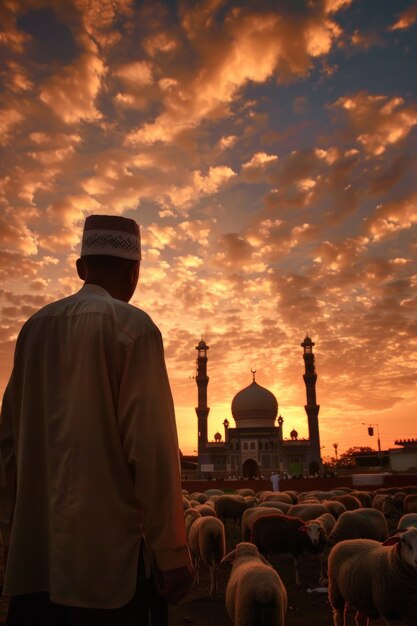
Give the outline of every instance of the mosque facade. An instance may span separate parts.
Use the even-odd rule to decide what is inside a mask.
[[[255,372],[252,371],[253,379],[251,384],[237,393],[232,400],[231,409],[235,427],[231,426],[228,419],[224,419],[224,438],[218,431],[214,436],[214,441],[208,441],[208,417],[210,409],[207,400],[209,378],[207,372],[209,345],[202,339],[196,347],[197,353],[197,370],[195,378],[198,392],[198,405],[196,409],[198,425],[198,471],[201,477],[261,477],[268,478],[273,473],[287,473],[294,476],[313,475],[319,472],[321,468],[320,442],[318,416],[320,408],[316,400],[316,386],[317,376],[315,368],[314,343],[307,335],[301,345],[303,349],[304,369],[303,377],[306,389],[306,410],[309,438],[298,438],[298,433],[293,429],[288,440],[283,437],[283,417],[278,414],[278,401],[273,393],[256,382]]]

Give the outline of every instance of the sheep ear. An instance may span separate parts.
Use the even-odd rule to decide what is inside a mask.
[[[231,552],[224,556],[220,563],[222,564],[222,563],[230,561],[234,561],[234,560],[236,556],[236,550],[231,551]]]
[[[396,544],[400,542],[401,541],[401,537],[399,535],[395,535],[387,539],[387,540],[382,543],[382,545],[387,546]]]
[[[300,526],[298,530],[300,531],[298,532],[302,532],[306,533],[307,531],[307,526],[305,525],[301,526]]]

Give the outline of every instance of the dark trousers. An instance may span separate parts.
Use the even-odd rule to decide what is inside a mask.
[[[122,607],[113,609],[99,609],[72,607],[56,604],[50,602],[48,593],[37,593],[15,596],[11,597],[5,626],[168,626],[168,605],[158,594],[152,579],[146,579],[143,558],[141,553],[138,569],[138,579],[135,593],[130,602]]]

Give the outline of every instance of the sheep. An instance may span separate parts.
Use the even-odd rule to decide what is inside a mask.
[[[378,494],[374,496],[372,507],[380,511],[384,514],[386,518],[393,518],[397,517],[401,515],[403,506],[401,500],[395,498],[395,495],[391,494]]]
[[[213,496],[209,496],[209,497],[205,504],[213,507],[214,510],[215,508],[215,503],[220,496],[218,495],[211,495]]]
[[[417,494],[407,494],[404,499],[404,513],[417,513]]]
[[[416,527],[417,529],[417,513],[408,513],[403,515],[400,519],[398,523],[398,527],[397,528],[402,530],[406,529],[410,527]]]
[[[190,508],[184,511],[185,526],[187,538],[188,538],[190,529],[192,525],[196,519],[201,517],[201,515],[199,511],[194,508]]]
[[[417,486],[415,485],[409,485],[401,488],[401,491],[405,492],[407,494],[417,494]]]
[[[220,489],[212,488],[208,489],[207,488],[204,492],[204,494],[209,498],[212,496],[217,496],[224,495],[224,491]]]
[[[307,500],[313,500],[317,502],[321,502],[320,501],[325,499],[326,498],[330,498],[333,494],[332,492],[330,496],[328,491],[302,491],[302,492],[298,494],[297,501],[300,502],[304,502]]]
[[[265,515],[272,515],[279,514],[279,510],[271,507],[266,507],[262,505],[257,507],[250,508],[243,512],[241,525],[242,541],[249,541],[251,535],[252,525],[254,520],[258,517]]]
[[[346,510],[355,510],[361,508],[363,508],[361,503],[359,499],[349,494],[345,494],[341,495],[332,496],[331,500],[335,501],[340,502],[345,506]]]
[[[256,498],[252,498],[251,500],[245,500],[243,496],[235,495],[227,495],[219,496],[215,503],[216,516],[224,522],[228,519],[232,519],[234,523],[241,521],[242,515],[245,510],[254,506],[256,502]]]
[[[287,494],[280,492],[265,492],[259,499],[259,503],[262,504],[263,502],[270,501],[275,501],[284,502],[290,504],[292,504],[292,498]]]
[[[392,537],[383,544],[373,540],[361,539],[343,541],[334,547],[330,554],[329,563],[329,600],[333,610],[334,626],[346,626],[346,609],[348,605],[356,611],[356,624],[367,626],[370,619],[382,618],[388,626],[415,626],[417,622],[417,528],[411,528],[399,535]]]
[[[210,574],[210,596],[218,592],[218,571],[219,565],[225,554],[225,531],[223,523],[217,517],[211,516],[196,518],[190,528],[188,538],[189,546],[193,561],[195,572],[194,585],[199,584],[199,572],[201,560],[209,566]]]
[[[195,492],[191,494],[189,498],[191,500],[195,500],[202,504],[206,502],[208,498],[209,497],[205,494],[200,492]]]
[[[324,513],[316,518],[306,521],[306,529],[310,539],[313,545],[318,545],[324,536],[326,539],[333,529],[336,523],[335,518],[329,513]]]
[[[208,503],[209,501],[205,502],[207,503],[195,505],[193,508],[199,512],[201,516],[216,516],[215,509],[212,505]]]
[[[247,488],[241,488],[236,490],[235,491],[235,495],[248,496],[250,496],[255,497],[255,493],[253,489]]]
[[[301,585],[299,558],[302,553],[307,552],[316,554],[320,553],[324,546],[326,541],[325,531],[322,528],[320,539],[313,546],[307,526],[300,518],[283,515],[262,516],[254,520],[252,524],[251,542],[255,544],[261,554],[267,558],[269,554],[290,554],[293,558],[295,569],[295,579],[297,587]]]
[[[336,520],[340,517],[341,514],[347,510],[345,506],[345,505],[340,502],[332,500],[326,500],[322,501],[322,503],[326,508],[330,514],[334,516]]]
[[[285,490],[281,493],[284,493],[290,496],[292,503],[292,504],[296,504],[298,500],[297,497],[297,492],[292,490]]]
[[[334,491],[329,491],[313,490],[315,491],[303,492],[298,495],[298,502],[302,502],[311,499],[321,502],[323,500],[329,499],[336,494]]]
[[[350,492],[350,495],[356,497],[361,503],[363,507],[367,507],[368,508],[372,506],[372,497],[370,493],[366,491],[357,490],[353,490],[355,491]]]
[[[183,495],[182,497],[183,505],[183,509],[184,511],[188,509],[191,505],[189,500]]]
[[[314,519],[323,514],[328,512],[327,508],[323,505],[319,503],[312,503],[304,502],[291,506],[288,512],[288,516],[298,517],[304,521]]]
[[[284,585],[279,575],[265,559],[259,553],[256,547],[250,543],[243,542],[238,544],[234,550],[224,557],[222,562],[233,561],[231,573],[226,589],[226,608],[231,620],[235,626],[284,626],[284,621],[287,608],[287,593]]]
[[[260,506],[270,508],[277,510],[279,510],[286,514],[288,513],[288,511],[293,505],[289,504],[285,502],[275,501],[265,501],[260,504]]]
[[[320,556],[321,563],[320,584],[324,585],[327,584],[327,563],[330,552],[334,545],[344,540],[351,539],[372,539],[378,541],[384,541],[389,537],[387,523],[383,513],[372,508],[362,508],[350,511],[346,511],[338,518],[332,531],[328,536],[326,544]]]

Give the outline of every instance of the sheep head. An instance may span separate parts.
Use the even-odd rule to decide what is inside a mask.
[[[382,544],[386,546],[397,544],[402,560],[416,570],[417,570],[417,528],[410,527],[405,531],[397,534],[391,537]]]
[[[268,565],[270,565],[266,559],[260,554],[257,547],[253,544],[249,542],[242,542],[237,544],[235,549],[230,552],[222,558],[221,564],[229,561],[233,562],[238,559],[251,560],[259,560]]]

